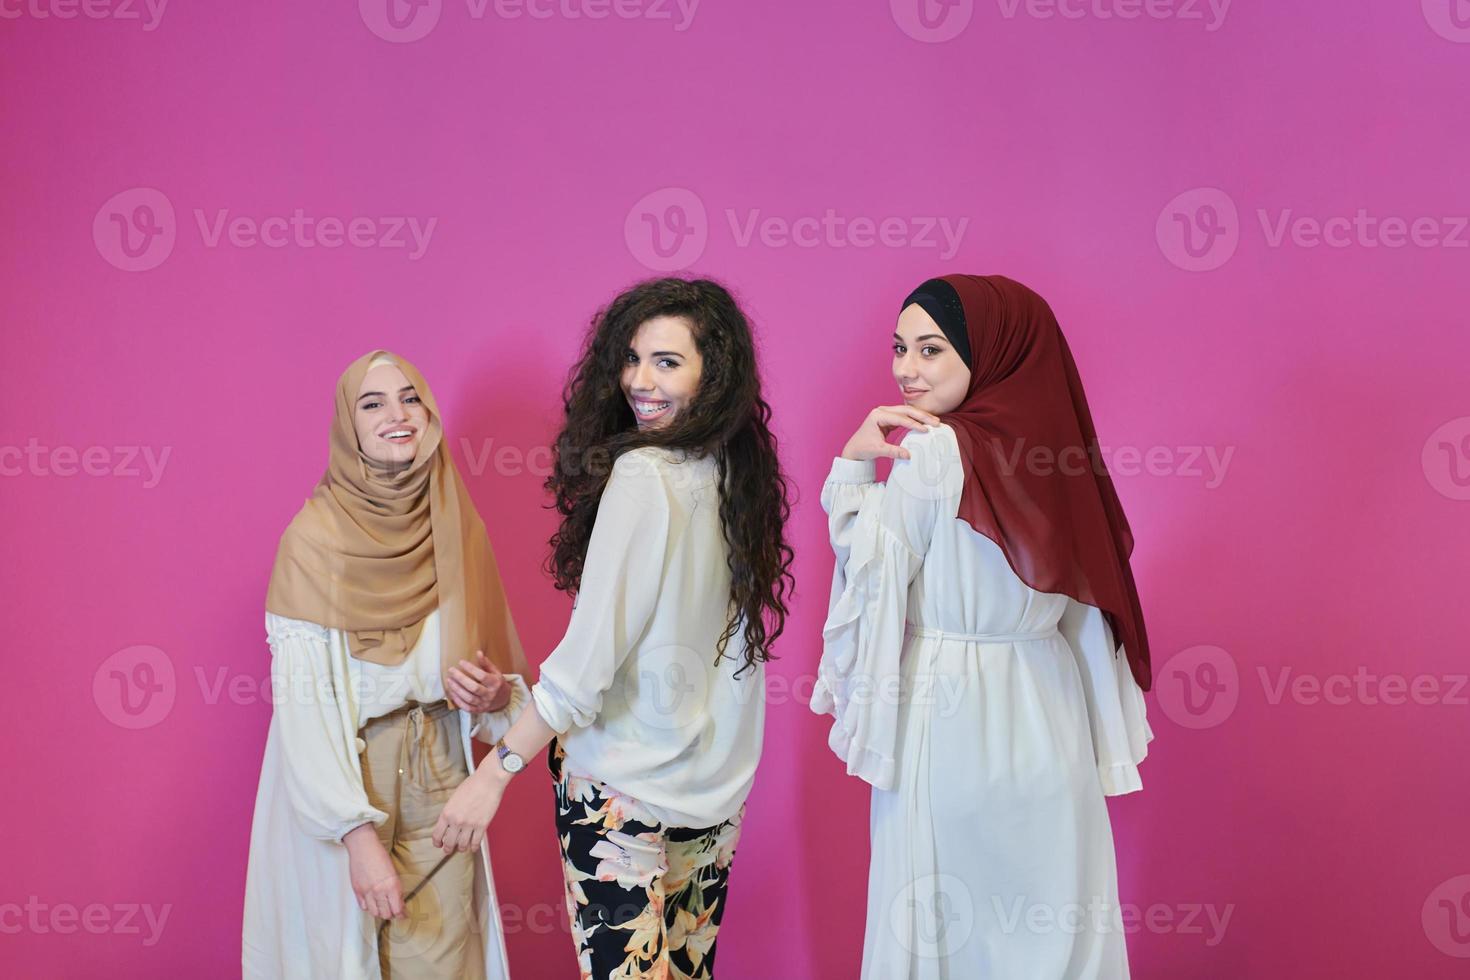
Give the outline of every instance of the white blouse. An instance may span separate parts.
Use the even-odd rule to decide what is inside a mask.
[[[717,460],[697,458],[644,446],[618,458],[601,498],[566,636],[543,662],[531,696],[541,717],[559,733],[569,771],[601,781],[645,804],[657,819],[672,827],[708,827],[735,816],[749,794],[762,747],[764,715],[764,669],[759,663],[735,676],[743,661],[744,646],[738,631],[717,661],[716,642],[726,627],[732,583],[720,515]]]

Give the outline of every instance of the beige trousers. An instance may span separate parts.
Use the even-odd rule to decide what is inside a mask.
[[[388,715],[369,721],[359,734],[367,744],[362,756],[363,779],[370,804],[388,814],[388,820],[376,830],[398,873],[405,897],[431,873],[445,853],[432,844],[432,832],[445,803],[468,774],[457,711],[443,700],[430,705],[410,703]],[[478,852],[457,852],[406,905],[407,918],[391,920],[379,933],[379,956],[383,980],[484,980],[484,952],[475,900],[475,868]]]

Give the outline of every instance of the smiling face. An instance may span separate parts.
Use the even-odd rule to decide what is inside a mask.
[[[894,336],[893,375],[900,387],[905,403],[936,415],[948,412],[959,406],[967,394],[971,373],[964,360],[949,342],[935,320],[918,304],[910,304],[900,314]]]
[[[620,380],[622,390],[635,415],[639,428],[657,428],[667,426],[693,399],[697,391],[702,371],[702,358],[697,349],[690,321],[684,317],[658,316],[643,322],[635,332],[626,353]]]
[[[364,454],[378,462],[391,465],[411,463],[429,422],[429,414],[412,384],[396,364],[385,362],[372,367],[363,378],[354,406],[354,422],[359,444]]]

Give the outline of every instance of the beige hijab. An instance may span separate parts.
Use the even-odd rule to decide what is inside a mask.
[[[385,666],[401,663],[414,648],[426,617],[437,607],[441,610],[442,672],[481,649],[502,672],[526,675],[527,666],[486,531],[444,442],[442,420],[432,393],[419,371],[405,359],[379,349],[355,360],[338,379],[328,470],[282,536],[268,588],[266,607],[272,613],[347,631],[352,657]],[[415,388],[430,418],[412,463],[394,468],[371,459],[361,451],[354,424],[354,406],[365,375],[380,358],[396,364]]]

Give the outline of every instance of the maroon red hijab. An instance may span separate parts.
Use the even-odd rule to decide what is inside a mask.
[[[1130,565],[1133,536],[1102,458],[1080,377],[1055,316],[1044,299],[1024,285],[1001,276],[948,275],[941,278],[959,295],[970,349],[971,382],[963,403],[940,418],[955,430],[965,474],[958,516],[999,545],[1018,578],[1037,591],[1064,594],[1104,611],[1116,641],[1124,648],[1135,680],[1144,691],[1151,687],[1150,655],[1141,609]]]

